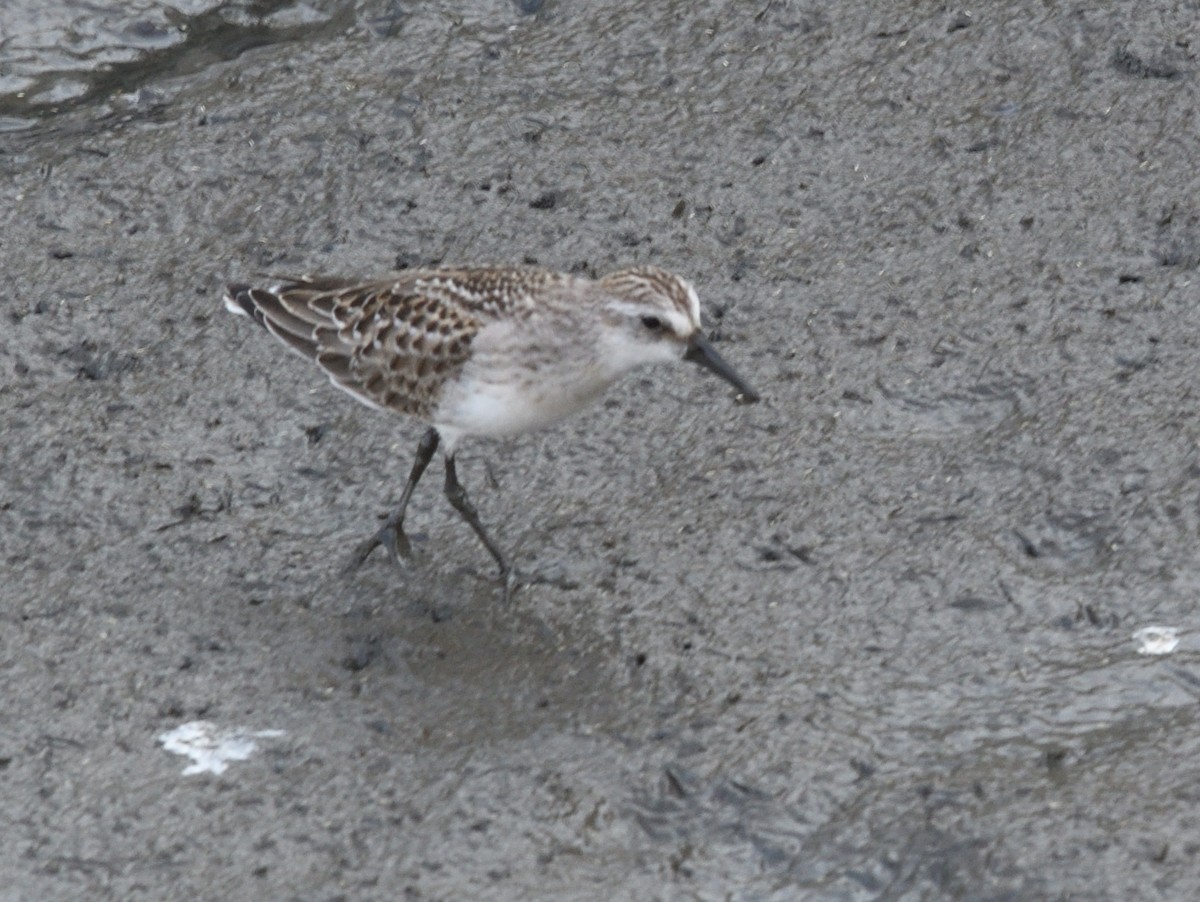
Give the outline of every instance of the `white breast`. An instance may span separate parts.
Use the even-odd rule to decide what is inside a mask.
[[[511,378],[495,378],[498,374],[479,374],[468,365],[459,381],[447,386],[435,415],[435,426],[466,435],[508,436],[549,426],[587,406],[614,381],[599,374],[574,373],[567,379],[561,372],[541,379],[538,373],[514,373]]]

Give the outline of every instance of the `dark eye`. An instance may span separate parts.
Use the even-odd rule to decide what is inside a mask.
[[[647,329],[653,332],[657,332],[662,331],[665,327],[663,322],[659,317],[652,315],[645,315],[641,317],[641,324]]]

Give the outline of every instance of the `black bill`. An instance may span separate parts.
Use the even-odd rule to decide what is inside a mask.
[[[757,392],[725,361],[721,357],[701,333],[697,332],[689,340],[684,359],[698,364],[710,370],[734,386],[746,402],[756,402],[761,399]]]

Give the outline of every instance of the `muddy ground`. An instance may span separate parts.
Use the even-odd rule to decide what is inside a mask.
[[[1200,33],[1191,4],[1012,2],[963,11],[940,3],[548,3],[399,5],[377,0],[323,31],[216,47],[204,66],[195,57],[0,137],[3,338],[0,342],[0,846],[1,898],[667,899],[1197,898],[1200,894],[1197,592],[1200,588],[1200,359],[1200,130],[1196,110]],[[468,443],[459,464],[485,521],[537,582],[502,604],[488,557],[429,480],[410,509],[418,559],[404,572],[379,557],[349,577],[341,565],[396,498],[422,426],[362,409],[218,301],[222,282],[265,271],[375,274],[413,263],[527,261],[590,273],[644,260],[683,272],[697,283],[720,349],[766,396],[759,406],[736,406],[726,385],[687,366],[645,372],[560,429],[503,443]],[[226,729],[284,730],[222,774],[187,775],[156,737],[199,719]],[[1182,631],[1172,655],[1143,656],[1130,634],[1153,623]]]

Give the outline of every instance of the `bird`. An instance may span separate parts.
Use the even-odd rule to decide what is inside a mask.
[[[547,427],[588,406],[621,377],[642,366],[684,360],[705,368],[731,384],[741,402],[757,402],[761,396],[717,352],[703,332],[699,299],[690,281],[652,265],[627,266],[596,279],[535,266],[417,267],[367,281],[332,277],[265,277],[263,285],[228,283],[222,299],[229,312],[250,317],[294,352],[323,369],[332,384],[371,408],[408,415],[427,424],[397,506],[376,533],[356,547],[349,568],[359,567],[379,546],[395,561],[412,556],[403,521],[414,489],[440,446],[445,470],[444,495],[493,557],[508,592],[516,577],[507,557],[486,530],[456,471],[456,455],[465,437],[505,437]]]

